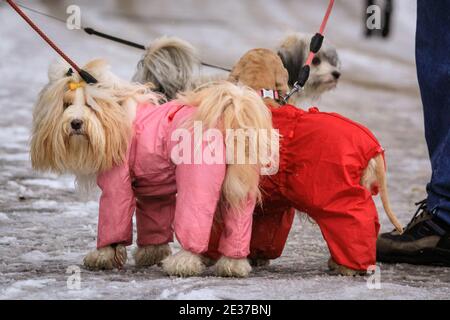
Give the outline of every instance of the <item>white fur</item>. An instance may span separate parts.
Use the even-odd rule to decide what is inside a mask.
[[[119,245],[114,248],[109,246],[91,251],[84,259],[84,265],[87,269],[92,270],[112,270],[116,268],[120,268],[126,263],[127,259],[127,254],[126,247],[122,245]]]
[[[170,276],[186,277],[197,276],[201,275],[204,271],[206,267],[205,266],[200,255],[195,254],[185,250],[181,250],[174,255],[168,257],[162,261],[163,270]]]
[[[235,259],[227,257],[221,257],[216,264],[216,272],[218,276],[225,277],[236,277],[243,278],[248,277],[252,269],[248,259],[244,258],[240,259]]]
[[[138,247],[134,253],[134,258],[136,266],[141,267],[149,267],[160,263],[166,258],[172,254],[171,247],[167,244],[160,245],[150,245],[142,247]]]

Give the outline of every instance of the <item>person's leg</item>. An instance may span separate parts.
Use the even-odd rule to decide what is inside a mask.
[[[423,103],[425,123],[425,133],[432,165],[432,178],[427,188],[428,194],[428,210],[450,224],[450,122],[448,118],[450,111],[450,93],[449,86],[450,64],[450,36],[448,32],[450,25],[450,1],[434,1],[418,0],[418,9],[416,43],[416,56],[418,76]]]
[[[378,261],[395,263],[402,262],[414,264],[439,265],[450,266],[450,124],[448,117],[450,110],[450,91],[448,86],[450,71],[450,35],[448,31],[450,27],[450,0],[434,1],[418,0],[416,43],[416,59],[418,76],[424,110],[425,132],[432,168],[432,176],[427,188],[428,196],[426,200],[418,203],[419,207],[416,213],[401,235],[396,232],[391,232],[380,235],[377,242],[377,257]]]

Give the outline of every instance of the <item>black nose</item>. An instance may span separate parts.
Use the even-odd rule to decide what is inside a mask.
[[[72,129],[77,130],[81,129],[82,125],[83,125],[83,121],[78,119],[74,119],[76,120],[71,121],[71,125]]]
[[[341,73],[337,71],[333,71],[332,74],[333,76],[336,80],[340,78],[341,77]]]

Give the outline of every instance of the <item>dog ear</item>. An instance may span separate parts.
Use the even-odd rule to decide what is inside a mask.
[[[50,64],[48,72],[48,77],[50,82],[54,82],[68,76],[68,72],[71,68],[69,64],[63,60],[56,60]]]
[[[108,62],[106,60],[102,59],[96,59],[89,61],[83,68],[83,70],[85,70],[95,77],[99,82],[103,82],[111,77],[110,66]]]
[[[324,46],[321,51],[324,56],[332,66],[339,68],[340,68],[340,61],[339,56],[336,49],[332,46],[328,44],[325,41]]]
[[[297,80],[301,69],[306,61],[309,44],[304,37],[294,34],[286,37],[282,42],[278,50],[277,51],[282,61],[284,66],[287,70],[289,75],[289,85],[292,87]]]

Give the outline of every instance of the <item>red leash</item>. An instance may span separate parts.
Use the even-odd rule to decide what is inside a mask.
[[[300,71],[298,78],[291,91],[283,98],[286,104],[291,96],[300,90],[304,87],[309,78],[310,72],[310,67],[313,60],[315,56],[320,50],[322,46],[324,38],[324,33],[330,16],[334,5],[335,0],[330,0],[328,7],[320,27],[319,32],[315,34],[311,40],[310,48],[310,52],[307,59],[305,64]]]
[[[15,4],[13,0],[5,0],[25,21],[40,35],[42,39],[50,45],[65,61],[77,71],[86,83],[97,83],[97,80],[91,75],[87,72],[78,67],[78,65],[72,60],[51,40],[49,38],[22,10]]]

